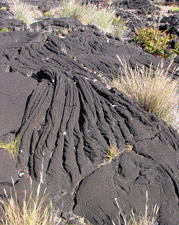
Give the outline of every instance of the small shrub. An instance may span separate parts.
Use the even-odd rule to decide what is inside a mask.
[[[47,12],[44,12],[44,16],[49,17],[51,17],[51,13],[49,11],[45,11]]]
[[[6,11],[7,9],[8,8],[4,6],[0,8],[0,10]]]
[[[179,12],[179,7],[175,7],[171,8],[171,11],[174,12]]]
[[[49,211],[53,211],[49,208],[53,207],[51,205],[47,205],[44,209],[44,201],[47,199],[44,197],[40,198],[39,196],[40,190],[40,185],[39,185],[37,190],[37,194],[35,198],[32,197],[33,191],[31,193],[29,198],[27,198],[26,192],[25,190],[25,195],[23,201],[22,207],[21,209],[18,203],[16,189],[14,187],[15,197],[14,199],[11,194],[10,198],[7,198],[7,201],[2,199],[0,199],[1,207],[3,213],[3,217],[0,223],[3,225],[9,225],[7,224],[16,225],[50,225],[54,224],[52,218],[52,213]]]
[[[1,30],[1,32],[9,32],[9,29],[7,27],[3,27]]]
[[[150,27],[142,27],[137,30],[135,35],[134,38],[135,41],[142,46],[146,48],[147,52],[148,52],[154,55],[158,55],[162,57],[165,57],[166,51],[170,49],[170,43],[172,39],[176,39],[174,35],[171,36],[165,32],[159,31],[158,29]]]
[[[18,147],[18,143],[19,139],[20,138],[16,137],[15,140],[14,140],[10,143],[3,142],[2,140],[0,143],[0,148],[7,150],[10,155],[10,158],[14,158],[15,154],[17,156],[19,151]]]
[[[125,61],[123,61],[117,56],[122,66],[123,71],[124,75],[113,80],[112,85],[120,90],[129,96],[133,99],[137,101],[140,106],[147,111],[155,114],[162,118],[169,125],[174,124],[176,118],[173,117],[173,112],[178,106],[178,88],[179,80],[177,79],[173,81],[172,76],[173,75],[169,76],[168,72],[171,66],[171,63],[166,70],[163,67],[163,61],[159,64],[155,71],[151,65],[149,69],[142,67],[140,70],[137,66],[134,70],[130,67],[129,67]]]

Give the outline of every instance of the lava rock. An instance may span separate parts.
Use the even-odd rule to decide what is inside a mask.
[[[123,73],[121,64],[116,55],[123,57],[132,68],[144,66],[149,68],[152,63],[155,69],[161,59],[148,53],[131,41],[122,41],[105,35],[94,26],[84,26],[79,22],[72,19],[59,18],[45,20],[32,25],[35,31],[17,31],[0,34],[0,60],[2,84],[2,98],[1,102],[5,104],[8,121],[1,131],[1,136],[13,134],[19,136],[20,150],[16,163],[17,171],[27,171],[15,184],[19,199],[23,199],[22,191],[29,185],[29,175],[32,179],[35,187],[40,183],[47,188],[54,205],[61,209],[65,218],[65,211],[74,213],[87,219],[95,225],[118,223],[122,221],[122,216],[118,218],[120,208],[127,217],[133,208],[138,215],[145,210],[145,196],[147,191],[149,195],[149,206],[159,204],[159,213],[156,221],[162,225],[167,224],[178,225],[179,217],[179,210],[178,206],[179,194],[179,137],[177,131],[170,127],[156,116],[143,110],[138,104],[123,93],[116,89],[110,89],[109,85],[115,75],[119,77]],[[112,161],[106,159],[111,145],[117,146],[119,153]],[[68,29],[68,35],[62,38],[59,31],[64,27]],[[170,64],[170,60],[165,58],[165,68]],[[128,1],[129,6],[134,7],[134,1]],[[0,121],[5,121],[1,112]],[[38,32],[36,29],[38,23],[40,27]],[[53,26],[52,32],[47,31]],[[171,68],[178,65],[178,61]],[[15,121],[11,121],[15,117]]]

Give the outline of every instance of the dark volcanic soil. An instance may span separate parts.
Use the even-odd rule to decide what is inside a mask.
[[[124,215],[128,216],[132,208],[137,214],[144,212],[146,190],[149,195],[149,207],[156,204],[160,207],[157,219],[159,225],[179,225],[179,138],[177,131],[152,114],[146,112],[124,94],[114,88],[110,89],[105,84],[112,79],[115,70],[120,70],[121,66],[115,55],[118,55],[126,60],[131,66],[142,65],[149,67],[152,62],[155,68],[161,59],[146,52],[129,38],[122,40],[103,34],[93,26],[84,26],[78,21],[66,18],[51,18],[32,24],[29,30],[23,22],[7,17],[11,13],[0,10],[0,29],[7,26],[11,32],[0,34],[0,139],[8,142],[18,135],[19,139],[19,156],[13,160],[8,158],[7,153],[0,148],[0,193],[3,197],[3,188],[9,189],[11,182],[10,176],[14,179],[19,198],[22,199],[24,188],[29,188],[28,178],[32,178],[35,186],[40,182],[46,187],[55,207],[61,210],[61,216],[72,212],[89,220],[94,225],[111,225],[113,220],[117,225],[120,219],[122,225],[122,215],[119,219],[119,205]],[[121,1],[115,4],[117,9],[120,5],[119,12],[130,19],[128,23],[132,33],[135,23],[143,18],[146,11],[157,13],[158,8],[148,1]],[[179,14],[163,19],[162,23],[174,28],[171,32],[178,34],[178,28]],[[111,144],[116,145],[119,150],[118,156],[111,161],[104,163]],[[124,11],[126,7],[136,11],[136,20],[134,21],[130,11]],[[69,32],[65,39],[60,35],[63,28],[67,28]],[[179,63],[176,59],[172,66],[178,67]],[[171,60],[165,59],[165,67],[169,64]],[[141,9],[141,4],[145,4],[145,12]],[[144,25],[148,20],[143,20]],[[178,77],[178,71],[174,75]],[[129,151],[129,145],[133,148]]]

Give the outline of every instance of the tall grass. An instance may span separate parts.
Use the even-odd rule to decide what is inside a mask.
[[[1,207],[3,214],[2,220],[0,222],[1,225],[50,225],[54,224],[53,221],[51,210],[51,206],[50,204],[45,207],[44,206],[45,197],[40,198],[39,196],[40,190],[40,183],[37,190],[37,194],[35,198],[32,197],[33,193],[33,190],[31,193],[29,197],[27,199],[27,195],[25,190],[25,195],[23,201],[22,208],[19,206],[17,198],[17,193],[14,187],[15,199],[12,195],[7,200],[1,199],[0,200]]]
[[[78,19],[82,24],[87,25],[89,24],[94,25],[99,29],[104,32],[113,33],[114,35],[118,34],[119,37],[120,33],[119,31],[123,32],[122,31],[124,27],[124,24],[120,18],[118,16],[118,20],[116,17],[116,13],[114,9],[110,7],[106,8],[101,8],[99,9],[96,5],[90,4],[86,5],[82,5],[78,2],[75,0],[65,0],[62,5],[60,9],[60,12],[61,16],[68,17],[76,19]]]
[[[24,21],[27,25],[29,25],[37,20],[35,19],[42,16],[42,14],[37,8],[26,2],[24,2],[21,0],[7,0],[7,3],[8,1],[10,7],[10,11],[13,12],[13,13],[17,19]]]
[[[72,18],[77,19],[81,16],[79,15],[84,13],[82,11],[83,9],[83,7],[78,3],[77,3],[73,0],[71,1],[63,1],[63,3],[61,9],[61,15],[65,17],[69,17]]]
[[[147,111],[155,114],[162,118],[166,122],[171,125],[175,122],[176,118],[173,113],[175,111],[177,111],[176,115],[178,115],[178,110],[177,110],[179,97],[178,98],[179,79],[173,80],[172,76],[173,74],[169,75],[169,70],[171,67],[171,63],[165,70],[163,67],[163,62],[160,63],[155,70],[151,64],[149,69],[143,67],[139,69],[138,66],[134,69],[127,65],[127,63],[119,58],[119,56],[117,56],[122,66],[123,71],[124,75],[114,79],[112,85],[120,90],[132,98],[137,101],[140,106]]]

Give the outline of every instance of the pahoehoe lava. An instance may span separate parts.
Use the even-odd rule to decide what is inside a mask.
[[[32,25],[33,31],[15,31],[4,34],[0,33],[0,62],[1,74],[10,74],[18,76],[16,82],[22,82],[20,76],[25,80],[22,89],[27,91],[25,85],[31,84],[24,100],[24,110],[21,116],[21,122],[1,135],[3,137],[12,134],[18,135],[20,144],[20,151],[17,161],[17,171],[29,171],[16,182],[17,189],[24,183],[29,175],[37,183],[41,182],[46,186],[54,204],[63,211],[72,211],[76,214],[85,217],[93,224],[112,224],[112,220],[117,224],[119,212],[116,202],[117,201],[125,215],[129,215],[132,208],[139,213],[144,209],[146,191],[148,191],[150,205],[159,204],[158,224],[178,225],[179,219],[179,140],[177,132],[173,128],[168,126],[156,116],[141,109],[138,104],[117,89],[108,87],[108,82],[110,82],[116,70],[120,71],[121,65],[117,59],[116,54],[125,59],[132,66],[143,65],[149,68],[151,61],[155,67],[161,60],[157,57],[149,54],[132,42],[123,41],[104,35],[95,26],[84,26],[79,22],[72,19],[62,18],[50,18]],[[111,144],[115,144],[122,153],[109,163],[104,163],[106,156]],[[63,26],[70,30],[69,34],[63,39],[56,34]],[[133,147],[132,151],[123,151],[129,144]],[[54,32],[47,32],[50,26]],[[165,60],[166,67],[171,61]],[[36,31],[36,27],[40,27],[40,31]],[[4,80],[4,85],[9,82]],[[178,66],[177,62],[172,66]]]

